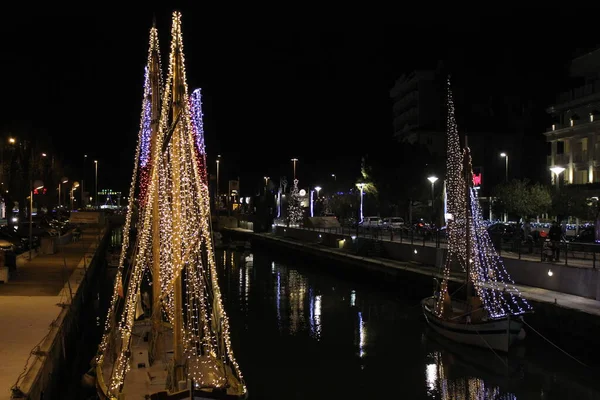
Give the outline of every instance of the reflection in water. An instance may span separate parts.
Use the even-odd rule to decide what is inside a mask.
[[[230,315],[232,341],[252,397],[265,400],[294,399],[309,399],[313,400],[391,398],[451,400],[559,400],[571,398],[585,400],[599,399],[598,391],[589,384],[580,384],[580,377],[559,364],[552,366],[535,358],[519,365],[516,374],[508,374],[503,364],[498,368],[492,365],[494,355],[484,350],[471,354],[440,341],[423,340],[425,324],[416,305],[421,299],[420,294],[411,299],[396,290],[326,274],[311,268],[275,261],[270,253],[253,252],[253,267],[245,263],[244,255],[229,251],[218,262],[232,264],[220,269],[222,287],[226,288],[225,305]],[[556,360],[562,359],[560,354],[555,354]],[[429,285],[422,290],[429,292]]]
[[[361,358],[365,357],[366,353],[365,349],[366,345],[367,332],[366,323],[363,319],[362,311],[361,313],[359,310],[358,315],[358,341],[359,355]]]
[[[488,385],[480,378],[464,376],[454,377],[450,378],[450,364],[443,361],[443,353],[436,351],[428,355],[432,362],[426,365],[425,372],[425,381],[429,397],[442,400],[516,400],[517,398],[514,394],[508,393],[502,393],[499,387]]]
[[[305,325],[304,305],[306,290],[306,278],[295,270],[290,270],[288,276],[288,294],[290,306],[290,324],[289,329],[291,334],[293,335],[304,329]]]
[[[317,340],[321,340],[321,295],[314,296],[314,291],[311,287],[309,290],[310,306],[309,322],[310,328],[310,335]]]

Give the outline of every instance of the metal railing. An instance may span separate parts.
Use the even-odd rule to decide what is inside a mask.
[[[503,257],[561,265],[596,269],[600,262],[600,244],[575,242],[563,239],[559,242],[546,242],[544,238],[540,237],[536,239],[531,238],[524,240],[520,237],[504,237],[492,235],[490,237],[498,254]],[[314,227],[305,227],[300,225],[295,228],[370,239],[406,243],[413,245],[440,248],[447,248],[447,242],[445,231],[441,230],[397,229],[350,227],[345,226],[320,228]],[[552,255],[558,255],[558,260]],[[554,246],[558,249],[557,253]]]

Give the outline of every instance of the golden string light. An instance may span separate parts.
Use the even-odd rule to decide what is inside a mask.
[[[197,150],[196,135],[199,131],[194,123],[187,84],[181,27],[181,15],[175,11],[172,22],[171,43],[167,75],[162,90],[161,111],[154,146],[165,151],[152,151],[149,163],[152,167],[147,175],[145,206],[140,212],[137,241],[134,247],[129,281],[125,298],[125,304],[119,324],[120,344],[108,385],[110,394],[116,396],[122,390],[130,364],[130,344],[136,313],[136,305],[144,274],[151,273],[152,249],[157,245],[160,249],[160,275],[152,280],[161,286],[160,303],[167,321],[172,324],[180,319],[183,354],[188,377],[201,386],[224,388],[231,383],[228,379],[229,374],[237,379],[241,393],[247,393],[242,374],[231,347],[229,321],[224,309],[219,285],[210,224],[210,197],[206,177],[204,153]],[[160,231],[158,235],[159,243],[153,242],[152,225],[155,200],[158,204]],[[176,297],[176,286],[180,281],[186,286],[181,304]],[[174,106],[181,114],[167,143],[166,136],[177,117],[173,111]],[[135,187],[135,178],[139,170],[135,169],[131,192]],[[136,166],[141,149],[138,141]],[[125,240],[121,257],[126,254]],[[111,316],[116,308],[111,305]],[[151,49],[154,42],[151,32]]]

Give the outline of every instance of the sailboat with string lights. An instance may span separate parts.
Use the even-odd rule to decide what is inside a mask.
[[[130,206],[126,217],[121,257],[103,337],[95,359],[96,385],[99,397],[106,400],[140,399],[241,399],[247,398],[247,390],[231,346],[228,319],[222,304],[213,249],[208,186],[202,122],[201,93],[199,89],[190,94],[187,88],[181,26],[181,13],[174,12],[172,22],[172,37],[167,78],[162,82],[157,30],[154,25],[150,32],[150,46],[146,71],[141,121],[134,170],[130,190]],[[136,239],[131,245],[129,235],[132,222],[132,201],[139,180],[139,208]],[[149,280],[148,291],[144,292],[145,277]],[[131,259],[130,265],[124,265],[127,258]]]
[[[484,223],[476,191],[473,187],[473,174],[470,153],[466,135],[462,149],[454,114],[454,106],[450,84],[448,79],[447,158],[447,225],[448,247],[442,280],[435,289],[434,295],[423,300],[422,307],[426,319],[429,326],[443,336],[461,343],[485,347],[506,352],[517,341],[524,338],[522,315],[533,311],[532,307],[516,288],[505,268],[502,260],[495,250]],[[463,285],[452,295],[448,288],[452,270],[463,271],[464,280]]]

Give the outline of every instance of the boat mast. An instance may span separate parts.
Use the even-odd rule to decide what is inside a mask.
[[[469,160],[470,155],[467,136],[465,133],[465,145],[463,169],[465,182],[465,223],[466,245],[465,266],[466,274],[466,278],[465,282],[466,286],[466,298],[468,305],[470,305],[471,291],[470,273],[472,249],[470,226],[471,226],[471,202],[470,187],[472,182],[472,178]]]
[[[161,302],[160,261],[160,232],[159,199],[158,180],[154,193],[150,194],[152,201],[146,204],[152,208],[152,242],[153,246],[152,251],[152,294],[153,296],[152,315],[153,328],[152,355],[161,354],[161,343],[160,334],[162,321]],[[158,147],[158,138],[161,96],[160,81],[161,70],[160,72],[158,47],[154,46],[151,56],[150,71],[150,82],[151,92],[149,101],[151,101],[151,142],[152,160],[160,160],[156,153],[160,151]],[[157,170],[159,166],[158,162],[151,165],[152,170],[150,176],[158,176]],[[155,21],[153,21],[152,35],[157,35]]]
[[[181,123],[178,118],[182,108],[184,99],[184,90],[182,58],[180,43],[176,36],[176,43],[172,83],[172,117],[176,125],[172,136],[170,160],[172,173],[172,202],[173,230],[172,235],[173,265],[175,273],[174,286],[174,307],[173,330],[174,350],[175,386],[183,379],[183,346],[182,331],[183,327],[182,302],[182,284],[181,275],[183,270],[181,250],[183,243],[181,243],[182,232],[180,183],[180,157]],[[180,28],[179,21],[175,20],[178,25],[175,35],[180,35]]]

